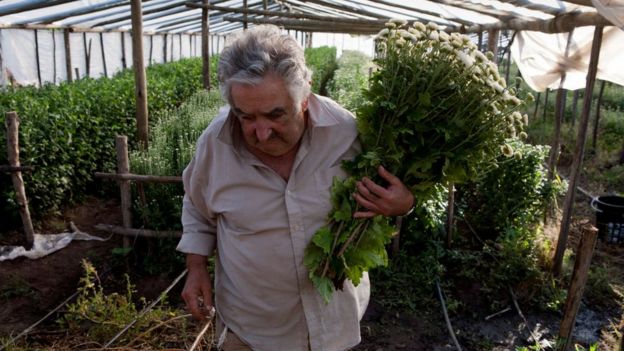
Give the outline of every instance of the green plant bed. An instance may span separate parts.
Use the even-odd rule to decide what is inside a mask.
[[[93,174],[97,171],[115,169],[115,135],[128,134],[131,148],[135,145],[136,137],[134,78],[132,70],[125,70],[110,78],[91,79],[87,78],[70,83],[64,82],[58,85],[46,85],[42,88],[26,87],[6,90],[0,94],[0,112],[16,111],[20,118],[20,156],[22,165],[34,166],[34,171],[23,175],[32,215],[36,219],[48,214],[58,212],[63,204],[72,204],[94,189]],[[201,59],[184,59],[176,62],[151,66],[147,68],[148,104],[151,121],[157,120],[160,115],[176,107],[201,87]],[[4,218],[12,218],[17,209],[9,176],[0,176],[0,199],[0,215]],[[6,131],[3,123],[0,132],[0,144],[6,145]],[[0,152],[0,164],[6,164],[6,152]],[[216,66],[217,59],[213,58],[212,65]]]
[[[305,58],[307,66],[312,70],[312,92],[322,95],[327,95],[328,84],[332,78],[337,67],[336,54],[336,48],[334,47],[323,46],[316,48],[305,48]]]

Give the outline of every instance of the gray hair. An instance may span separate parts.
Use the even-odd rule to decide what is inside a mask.
[[[283,34],[279,28],[273,25],[260,25],[252,28],[237,36],[231,44],[222,51],[218,66],[218,75],[221,93],[228,103],[232,106],[231,93],[231,83],[240,83],[254,85],[258,84],[268,74],[276,74],[282,78],[298,112],[302,102],[310,93],[311,70],[307,68],[303,49],[294,38],[287,34]]]

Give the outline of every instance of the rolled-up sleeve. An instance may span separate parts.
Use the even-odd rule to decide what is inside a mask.
[[[184,229],[182,237],[176,249],[184,253],[199,254],[197,255],[209,256],[213,254],[216,244],[216,225],[211,220],[204,217],[193,204],[188,195],[185,195],[183,200],[182,223]]]
[[[209,208],[204,197],[204,190],[208,185],[202,169],[206,167],[206,162],[203,151],[204,145],[200,142],[198,146],[198,151],[183,173],[183,179],[185,194],[183,199],[183,203],[181,220],[183,227],[183,234],[177,246],[176,250],[189,254],[196,254],[206,256],[211,256],[215,250],[216,244],[216,217]]]

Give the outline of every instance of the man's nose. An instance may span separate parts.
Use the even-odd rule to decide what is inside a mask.
[[[266,123],[259,122],[256,126],[256,136],[259,142],[264,142],[268,141],[271,137],[273,133],[271,126]]]

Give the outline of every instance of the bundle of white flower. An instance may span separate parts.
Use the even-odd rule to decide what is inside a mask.
[[[435,24],[416,23],[410,27],[403,21],[392,21],[376,36],[378,70],[371,77],[369,89],[364,93],[367,102],[357,110],[357,121],[363,152],[355,160],[344,165],[351,175],[343,181],[335,181],[332,190],[333,209],[328,218],[328,224],[316,233],[306,251],[305,263],[310,273],[310,277],[327,302],[334,289],[341,289],[345,278],[357,285],[363,272],[388,263],[384,245],[389,242],[393,229],[388,219],[381,217],[370,219],[353,219],[351,214],[359,208],[350,195],[355,191],[355,181],[367,175],[379,184],[384,184],[377,174],[377,167],[381,165],[400,178],[414,193],[417,205],[426,201],[437,185],[463,182],[474,178],[488,162],[494,165],[496,157],[502,153],[509,157],[514,156],[513,148],[504,142],[507,138],[526,137],[522,127],[527,124],[527,116],[516,111],[523,103],[499,75],[497,67],[468,38],[457,33],[449,34],[439,30]]]

